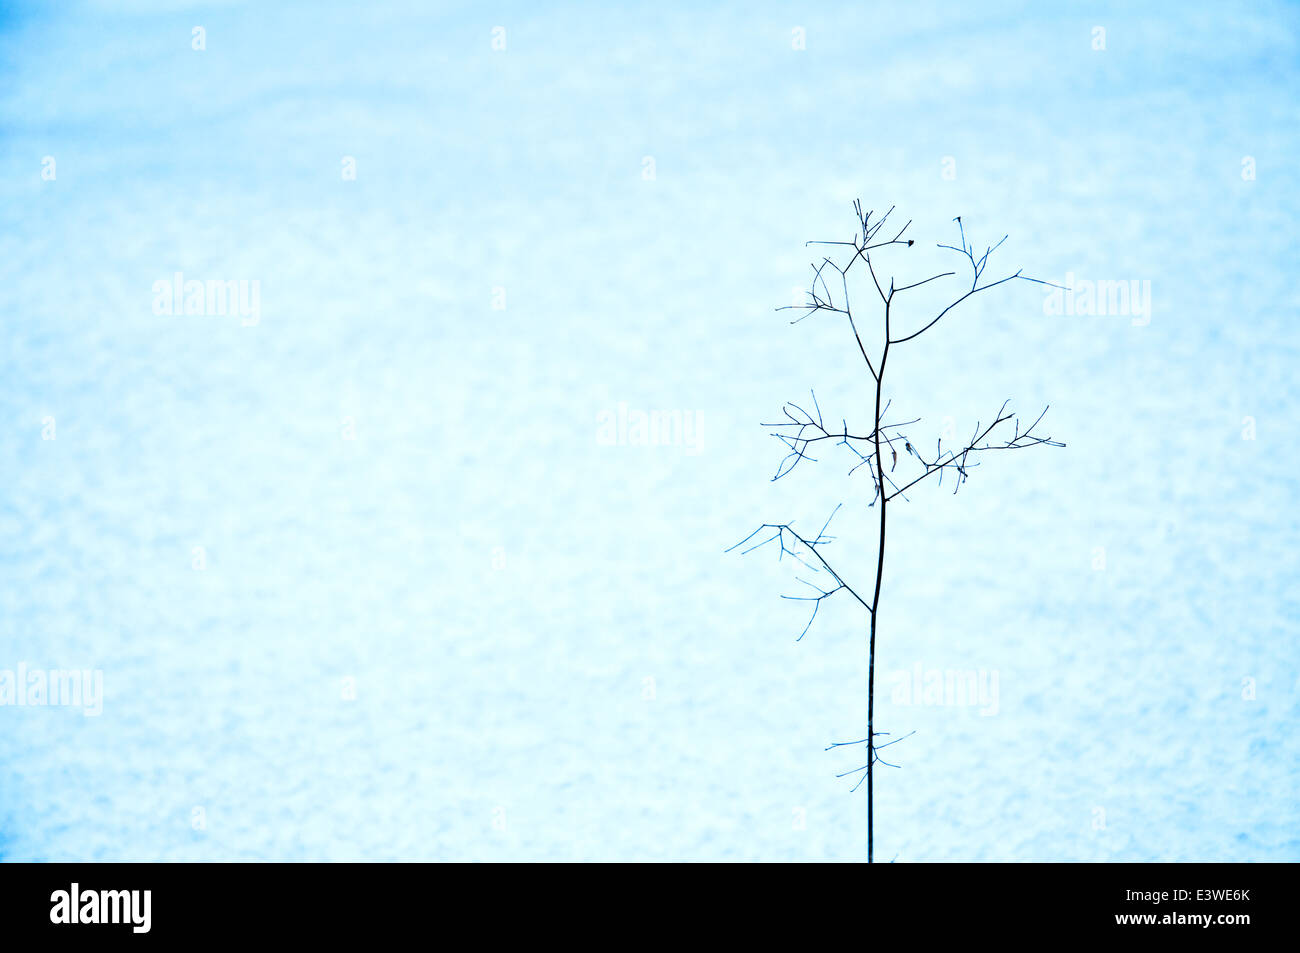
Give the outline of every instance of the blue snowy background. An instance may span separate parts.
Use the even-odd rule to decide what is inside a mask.
[[[935,487],[892,510],[878,662],[880,729],[909,733],[877,780],[878,860],[1300,860],[1298,489],[1300,13],[1286,4],[651,4],[209,3],[8,3],[0,20],[0,667],[102,669],[103,714],[62,707],[0,706],[0,855],[9,860],[390,859],[862,859],[866,791],[849,794],[855,749],[822,749],[863,735],[866,622],[849,601],[828,601],[801,643],[806,605],[779,600],[799,587],[771,553],[722,554],[763,520],[820,525],[836,502],[841,571],[868,586],[874,552],[868,475],[838,451],[772,484],[781,448],[759,425],[814,387],[827,416],[863,422],[871,397],[846,328],[822,316],[793,327],[775,310],[807,279],[811,239],[851,237],[853,198],[911,220],[918,246],[953,240],[956,214],[981,246],[1010,233],[990,268],[1053,278],[1150,281],[1151,317],[1045,314],[1043,287],[1015,282],[970,302],[891,362],[889,397],[928,442],[951,420],[962,434],[1008,398],[1069,446],[990,459],[956,497]],[[260,282],[260,318],[155,314],[153,285],[174,275]],[[601,438],[599,421],[620,409],[690,412],[699,437],[645,447]],[[896,673],[996,673],[996,706],[908,698]]]

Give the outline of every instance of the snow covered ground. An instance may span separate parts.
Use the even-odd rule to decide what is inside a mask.
[[[834,775],[859,763],[827,743],[863,736],[865,619],[830,601],[803,642],[804,606],[777,598],[797,585],[768,553],[722,554],[761,521],[821,522],[835,504],[844,572],[869,581],[874,543],[867,474],[834,453],[771,484],[780,448],[758,425],[814,386],[826,414],[863,422],[869,396],[844,327],[773,313],[807,277],[806,239],[849,237],[853,197],[912,219],[915,238],[949,242],[958,213],[979,241],[1011,234],[994,263],[1051,279],[1150,281],[1150,316],[1047,314],[1042,287],[1017,282],[972,302],[891,362],[894,406],[936,435],[948,416],[962,433],[1009,397],[1069,445],[990,460],[956,497],[930,491],[893,510],[880,632],[880,728],[912,735],[877,782],[877,857],[931,860],[1300,860],[1298,489],[1300,18],[1292,5],[964,4],[646,4],[633,11],[523,4],[141,3],[10,4],[0,18],[0,668],[101,670],[102,715],[46,705],[0,706],[0,855],[7,859],[861,859],[865,848],[865,795]],[[155,283],[186,279],[259,282],[258,318],[155,314]],[[901,690],[918,673],[981,672],[989,696],[975,704],[930,704]],[[604,425],[624,412],[677,411],[698,427],[661,445],[634,445]]]

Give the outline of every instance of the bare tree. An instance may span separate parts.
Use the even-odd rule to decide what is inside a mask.
[[[789,523],[765,523],[729,551],[742,547],[744,554],[776,542],[780,559],[789,557],[821,582],[799,576],[798,581],[809,588],[805,593],[781,598],[812,603],[812,612],[799,638],[807,634],[823,602],[843,591],[868,612],[869,622],[866,738],[831,744],[828,749],[865,744],[865,764],[838,777],[859,776],[853,791],[866,781],[868,824],[867,860],[874,860],[873,784],[876,763],[897,768],[878,753],[908,736],[880,743],[874,739],[889,735],[874,729],[874,678],[878,621],[885,561],[888,505],[895,499],[908,500],[908,491],[933,477],[939,486],[948,473],[955,494],[985,453],[1042,445],[1065,446],[1036,432],[1047,408],[1025,429],[1004,402],[987,426],[977,423],[967,441],[945,448],[940,437],[932,452],[922,451],[906,432],[920,420],[886,421],[891,405],[885,398],[885,371],[892,348],[916,340],[967,299],[1015,279],[1051,285],[1019,272],[981,284],[992,253],[1003,244],[1007,236],[978,255],[966,238],[961,218],[956,218],[961,246],[938,244],[964,258],[960,269],[970,268],[969,287],[954,270],[899,284],[892,274],[884,280],[876,265],[885,253],[913,246],[914,240],[904,238],[911,220],[889,239],[882,234],[893,208],[877,219],[858,202],[853,204],[860,231],[849,241],[807,242],[843,250],[830,253],[848,261],[841,265],[828,256],[813,265],[807,303],[776,309],[804,311],[792,324],[820,311],[844,316],[875,388],[872,427],[864,432],[853,432],[845,419],[828,427],[814,391],[807,407],[787,402],[782,421],[766,425],[787,449],[772,480],[787,476],[824,441],[848,448],[854,461],[850,474],[865,465],[871,473],[874,491],[870,506],[878,508],[879,524],[874,581],[870,591],[855,589],[827,560],[822,552],[835,538],[827,534],[838,505],[816,536],[803,536]],[[962,281],[960,292],[934,316],[914,327],[897,328],[893,309],[898,295],[947,277]],[[878,296],[882,323],[879,348],[869,353],[850,303],[849,275],[860,262]],[[901,459],[905,470],[895,479]]]

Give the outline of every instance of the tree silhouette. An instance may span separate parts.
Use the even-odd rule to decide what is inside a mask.
[[[772,479],[785,478],[823,442],[847,448],[855,460],[850,474],[865,465],[871,474],[874,491],[870,506],[878,509],[879,523],[874,581],[869,593],[854,588],[827,560],[822,551],[836,538],[827,534],[839,504],[815,537],[802,536],[790,523],[765,523],[732,548],[747,553],[776,542],[779,559],[792,558],[806,574],[826,581],[796,577],[808,590],[800,595],[782,595],[783,599],[812,602],[812,612],[798,639],[807,634],[823,602],[844,591],[867,612],[869,622],[866,738],[832,744],[825,750],[865,744],[865,764],[838,777],[858,776],[853,792],[866,781],[868,825],[867,860],[872,863],[874,850],[874,765],[898,766],[879,756],[880,750],[905,739],[907,735],[881,743],[875,740],[890,734],[874,730],[874,679],[878,620],[885,563],[888,504],[934,476],[939,486],[947,473],[956,493],[985,453],[1044,445],[1061,447],[1062,443],[1036,433],[1047,408],[1025,429],[1004,402],[987,426],[977,423],[967,441],[945,448],[941,437],[931,452],[922,451],[906,432],[920,420],[885,422],[891,403],[885,399],[885,373],[891,349],[919,338],[970,297],[1017,279],[1047,285],[1053,284],[1023,275],[1022,271],[981,284],[991,256],[1006,240],[1006,236],[977,255],[966,237],[961,217],[956,218],[961,246],[941,243],[937,246],[964,257],[960,270],[970,269],[970,284],[931,318],[915,328],[896,328],[893,309],[897,296],[935,281],[959,276],[952,270],[899,285],[892,274],[883,284],[876,262],[887,252],[913,247],[914,241],[903,237],[912,223],[908,222],[891,238],[881,237],[893,208],[877,219],[857,201],[853,205],[859,228],[851,240],[806,243],[838,249],[843,266],[827,256],[813,266],[807,303],[776,309],[804,311],[792,324],[823,311],[846,319],[874,387],[874,410],[871,429],[855,433],[844,418],[828,427],[813,391],[808,408],[789,401],[783,408],[784,420],[766,425],[787,450]],[[869,353],[850,303],[849,275],[860,262],[877,294],[881,311],[880,346]],[[901,461],[905,470],[895,479]]]

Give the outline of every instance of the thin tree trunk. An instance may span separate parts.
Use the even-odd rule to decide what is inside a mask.
[[[874,834],[873,825],[874,723],[874,670],[876,635],[885,550],[887,501],[880,437],[883,379],[889,348],[889,302],[885,302],[885,342],[876,376],[875,421],[874,434],[876,473],[879,491],[880,514],[877,569],[870,618],[868,697],[867,772],[868,828],[868,863],[873,862]]]

